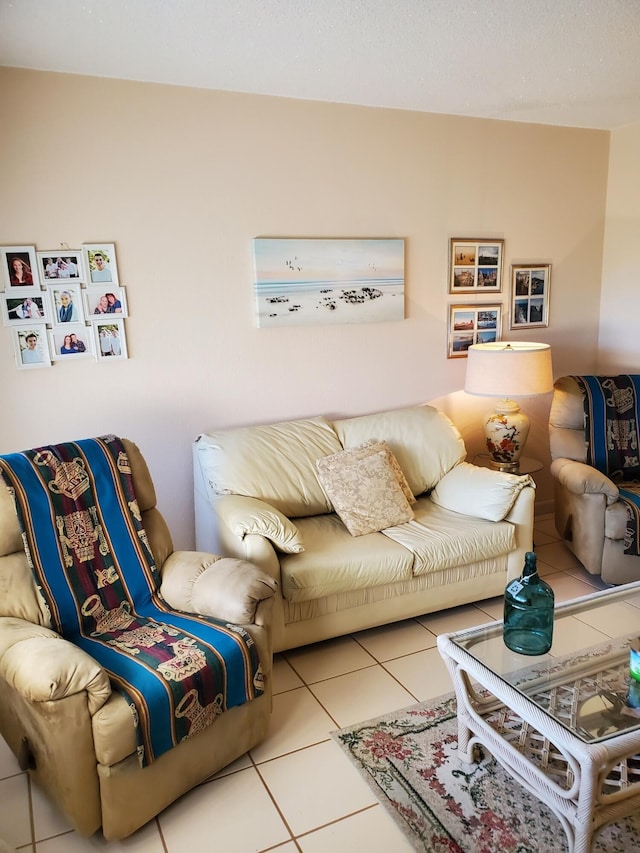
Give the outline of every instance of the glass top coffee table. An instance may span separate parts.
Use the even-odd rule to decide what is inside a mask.
[[[554,620],[554,642],[548,655],[526,656],[509,651],[502,638],[502,622],[493,622],[476,628],[438,636],[438,647],[453,679],[457,700],[459,754],[462,759],[473,762],[475,746],[482,745],[527,789],[552,808],[564,827],[571,852],[588,853],[595,833],[605,825],[640,810],[640,684],[629,678],[630,647],[640,636],[640,581],[556,605]]]

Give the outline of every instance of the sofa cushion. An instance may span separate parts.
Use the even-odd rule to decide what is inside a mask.
[[[374,586],[410,580],[412,576],[413,554],[399,544],[376,532],[353,538],[335,513],[301,519],[297,522],[300,533],[305,542],[305,551],[299,554],[280,556],[282,589],[283,597],[293,602],[310,601],[334,594],[345,593]]]
[[[445,475],[434,489],[430,496],[433,503],[457,513],[468,514],[491,521],[499,521],[505,518],[511,510],[521,490],[528,486],[535,488],[535,482],[529,475],[519,476],[476,466],[462,461]]]
[[[366,416],[334,421],[333,426],[342,444],[345,449],[356,447],[371,439],[386,441],[394,454],[405,476],[414,495],[419,495],[434,487],[447,472],[466,457],[466,450],[462,437],[448,417],[431,406],[423,405],[409,408],[388,411]]]
[[[508,521],[493,522],[453,512],[438,506],[429,497],[419,498],[414,508],[415,519],[405,524],[385,529],[383,535],[404,546],[414,554],[413,574],[418,575],[478,562],[509,553],[516,548],[515,526]]]
[[[269,425],[241,428],[200,435],[195,447],[211,497],[222,494],[238,494],[257,498],[271,505],[288,517],[301,517],[330,512],[332,508],[316,477],[315,460],[342,450],[338,437],[328,421],[320,417]]]
[[[389,449],[383,442],[368,443],[360,447],[342,451],[317,460],[318,479],[336,511],[351,534],[357,536],[379,531],[386,527],[403,523],[413,518],[413,513],[399,480],[402,474]]]

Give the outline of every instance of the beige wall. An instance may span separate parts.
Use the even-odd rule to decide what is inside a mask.
[[[638,319],[640,312],[640,124],[612,132],[611,137],[602,290],[600,313],[600,330],[598,360],[599,368],[603,373],[614,371],[640,373],[640,336],[638,332]]]
[[[35,244],[38,250],[95,241],[116,242],[121,281],[126,286],[131,317],[126,322],[130,359],[107,365],[84,361],[31,371],[15,370],[8,331],[0,329],[0,453],[108,431],[137,440],[149,462],[163,508],[179,547],[193,544],[191,441],[202,430],[324,413],[341,417],[441,398],[460,425],[472,451],[478,450],[477,415],[491,403],[462,395],[465,359],[446,359],[448,239],[453,236],[505,238],[504,304],[508,302],[509,263],[546,261],[553,264],[550,327],[526,333],[503,331],[504,338],[541,340],[552,344],[556,374],[594,370],[596,361],[609,133],[299,101],[0,68],[0,110],[5,120],[0,142],[0,243]],[[258,330],[255,325],[252,285],[252,239],[257,236],[403,237],[406,241],[406,319],[400,322]],[[526,407],[535,417],[529,450],[547,460],[545,400]],[[547,474],[539,474],[539,499],[549,501],[551,494]]]

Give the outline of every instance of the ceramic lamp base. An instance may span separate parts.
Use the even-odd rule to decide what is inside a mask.
[[[519,472],[519,461],[529,433],[529,418],[521,412],[518,404],[512,400],[506,399],[498,402],[494,410],[487,415],[484,425],[486,446],[491,458],[491,467],[497,470],[515,473]]]

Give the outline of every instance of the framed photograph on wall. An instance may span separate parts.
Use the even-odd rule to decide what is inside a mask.
[[[38,322],[51,323],[49,300],[45,291],[39,290],[37,292],[21,295],[6,293],[0,295],[4,325],[28,325]]]
[[[87,243],[82,245],[83,254],[87,276],[86,280],[89,285],[119,284],[118,272],[116,259],[115,244],[111,243]]]
[[[37,291],[40,287],[35,248],[34,246],[5,246],[0,248],[0,262],[2,269],[3,283],[7,292],[14,291],[25,292],[29,290]]]
[[[450,305],[447,358],[466,358],[469,347],[474,344],[481,343],[491,343],[501,340],[502,316],[502,304],[481,304],[469,305]]]
[[[92,323],[95,350],[97,359],[99,363],[111,362],[128,358],[124,325],[124,320],[112,317],[107,318],[103,317],[96,322]]]
[[[103,319],[107,316],[128,317],[128,312],[125,291],[124,287],[106,285],[102,287],[91,286],[84,289],[82,293],[84,301],[86,319],[92,321]]]
[[[497,293],[502,292],[502,273],[504,240],[484,240],[472,238],[450,238],[449,267],[449,293]]]
[[[59,283],[49,285],[48,289],[52,305],[52,319],[53,325],[63,325],[69,323],[79,323],[84,321],[84,310],[81,293],[81,288],[80,284],[70,284],[67,282],[57,282]]]
[[[39,277],[43,285],[60,281],[81,282],[85,281],[82,253],[78,250],[64,249],[60,251],[54,250],[36,253]]]
[[[545,327],[549,326],[549,298],[551,275],[551,264],[526,265],[519,264],[511,266],[511,302],[509,316],[509,329]]]
[[[52,361],[68,361],[95,357],[94,344],[92,329],[84,324],[63,324],[48,331],[50,354]]]
[[[17,327],[11,330],[16,365],[18,369],[31,369],[51,366],[50,353],[47,344],[47,328],[44,323]]]

